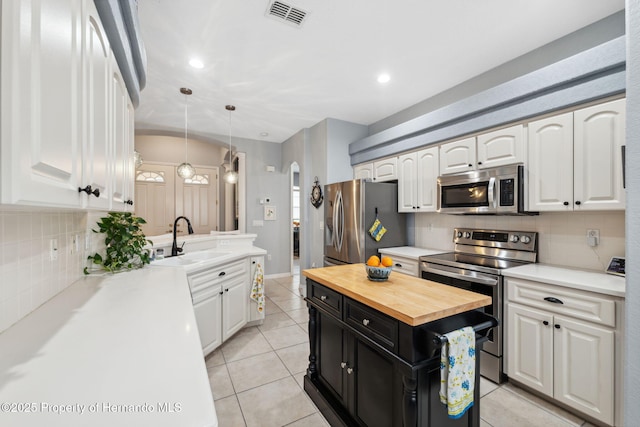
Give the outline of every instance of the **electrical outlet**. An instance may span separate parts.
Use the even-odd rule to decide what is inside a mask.
[[[271,254],[267,254],[267,260],[270,261],[271,261],[272,257]]]
[[[598,229],[588,229],[587,232],[587,244],[592,247],[597,246],[599,243],[600,236],[599,231]]]
[[[50,239],[50,261],[55,261],[58,259],[58,255],[57,250],[58,252],[58,246],[57,239]]]

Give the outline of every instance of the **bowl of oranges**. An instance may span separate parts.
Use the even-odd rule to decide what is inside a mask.
[[[372,281],[386,281],[389,277],[392,270],[393,261],[389,256],[384,256],[380,258],[374,254],[373,256],[369,257],[365,266],[367,274],[368,279]]]

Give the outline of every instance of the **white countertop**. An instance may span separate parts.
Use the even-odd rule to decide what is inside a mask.
[[[217,420],[185,271],[175,268],[147,268],[113,275],[87,277],[78,281],[0,335],[0,426],[93,426],[182,426],[217,426]]]
[[[452,251],[416,247],[408,246],[401,247],[380,248],[379,253],[387,255],[404,257],[413,259],[418,260],[420,256],[434,255],[442,253],[451,252]]]
[[[559,285],[571,288],[594,292],[625,298],[625,278],[600,272],[572,269],[542,264],[529,264],[521,266],[502,270],[503,276],[543,282]]]

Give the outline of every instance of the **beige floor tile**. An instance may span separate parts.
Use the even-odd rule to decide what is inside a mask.
[[[283,379],[258,387],[237,394],[241,409],[248,427],[284,426],[317,412],[317,409],[292,377],[289,376]],[[220,425],[226,427],[221,422]]]
[[[277,355],[273,352],[270,352],[228,363],[227,366],[231,380],[236,391],[238,393],[290,376],[289,372]]]
[[[259,330],[262,332],[283,327],[295,325],[296,322],[286,313],[281,312],[277,313],[271,314],[266,315],[263,324],[259,326]]]
[[[480,422],[480,427],[493,427],[492,425],[481,419]]]
[[[329,425],[325,418],[319,413],[316,413],[309,416],[299,420],[287,425],[287,427],[329,427]]]
[[[220,365],[225,363],[224,357],[221,348],[218,348],[207,356],[205,359],[205,361],[207,368]]]
[[[295,325],[287,327],[265,331],[262,333],[268,342],[275,350],[294,345],[308,342],[308,334],[298,325]]]
[[[296,374],[301,372],[305,372],[308,367],[308,359],[310,350],[308,342],[283,348],[276,351],[277,355],[281,359],[288,370],[292,374]]]
[[[209,380],[214,400],[216,400],[236,394],[226,365],[218,365],[207,370],[208,372]]]
[[[247,427],[236,395],[234,395],[219,400],[215,402],[215,407],[218,420],[218,426],[223,427]]]
[[[308,323],[299,323],[298,325],[304,330],[307,335],[308,333]]]
[[[515,426],[522,427],[567,427],[572,426],[564,420],[556,416],[512,392],[499,388],[481,399],[481,416],[484,421],[489,423],[492,427],[511,427]]]
[[[269,297],[265,297],[265,314],[273,314],[278,313],[283,311],[280,307],[275,304]]]
[[[287,315],[291,318],[297,323],[307,323],[309,319],[308,310],[309,309],[305,307],[305,308],[288,311],[287,310]]]
[[[272,299],[274,303],[284,311],[290,311],[298,309],[306,308],[306,303],[302,297],[294,296],[291,298],[276,298],[278,297]]]
[[[295,297],[295,294],[288,288],[277,283],[271,283],[265,287],[265,294],[272,299],[277,298],[288,298]]]
[[[297,383],[299,384],[300,388],[304,390],[304,377],[306,373],[307,372],[302,372],[298,373],[293,376]]]
[[[268,352],[273,350],[269,343],[258,329],[257,327],[251,327],[240,330],[233,338],[224,343],[221,349],[227,363],[244,358]]]
[[[565,410],[557,406],[552,403],[532,394],[521,388],[511,383],[507,383],[502,386],[503,389],[516,394],[520,397],[538,406],[539,406],[561,418],[571,425],[574,426],[582,426],[584,422],[584,419]]]
[[[480,395],[481,397],[486,395],[500,387],[498,385],[487,379],[483,377],[480,377]]]

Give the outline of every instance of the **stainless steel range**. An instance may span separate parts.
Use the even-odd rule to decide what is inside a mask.
[[[492,297],[492,304],[482,309],[498,319],[499,325],[491,330],[488,341],[484,343],[481,359],[481,374],[497,383],[503,382],[503,299],[504,291],[503,278],[501,273],[503,269],[537,262],[537,232],[526,232],[456,228],[453,235],[454,252],[420,257],[422,278],[484,294]]]

